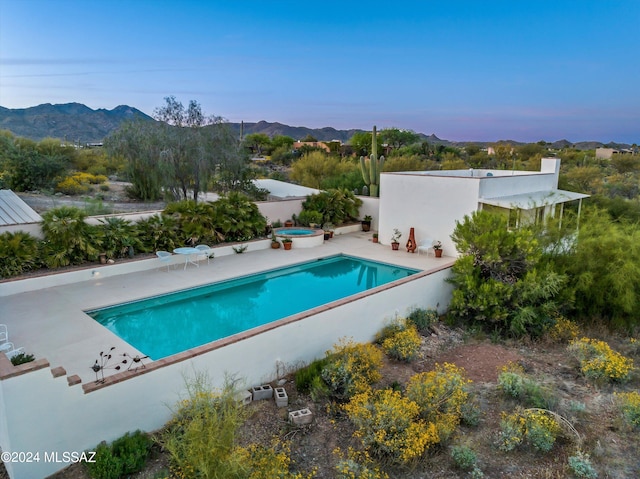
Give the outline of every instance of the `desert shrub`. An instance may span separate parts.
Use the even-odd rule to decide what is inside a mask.
[[[335,467],[336,479],[388,479],[388,475],[383,471],[380,470],[379,466],[374,463],[366,452],[359,452],[349,447],[346,458],[339,448],[332,452],[336,455],[338,459]]]
[[[90,186],[86,183],[81,182],[73,176],[66,178],[58,183],[55,190],[66,195],[79,195],[88,193],[90,190]]]
[[[19,353],[15,355],[10,358],[12,365],[16,366],[22,364],[28,363],[29,362],[34,361],[35,357],[33,354]]]
[[[320,213],[323,218],[323,223],[331,223],[335,225],[339,225],[349,221],[355,221],[359,216],[359,209],[363,202],[351,192],[345,189],[332,189],[308,196],[302,204],[303,211],[315,211]]]
[[[314,474],[309,474],[293,473],[289,471],[291,462],[289,445],[277,442],[269,447],[262,445],[252,444],[247,447],[236,447],[233,452],[233,456],[242,466],[242,471],[240,476],[233,476],[249,479],[303,479],[312,478]],[[212,477],[221,477],[216,475]]]
[[[577,338],[580,333],[580,328],[578,324],[564,317],[557,317],[554,324],[548,331],[548,336],[553,342],[567,343]]]
[[[235,477],[243,468],[240,458],[234,454],[237,431],[245,417],[245,411],[235,398],[233,383],[227,379],[222,390],[213,390],[206,375],[198,372],[195,377],[186,383],[187,397],[177,403],[170,421],[159,436],[159,442],[169,454],[171,470],[176,477],[215,477],[220,478]]]
[[[446,442],[460,422],[462,413],[462,407],[468,399],[467,385],[472,382],[465,377],[465,370],[447,362],[442,365],[436,364],[436,370],[415,375],[409,380],[406,391],[407,397],[416,403],[420,410],[420,416],[428,422],[436,426],[440,440]]]
[[[612,350],[606,342],[594,339],[586,338],[582,338],[579,340],[575,340],[570,343],[568,348],[570,353],[580,361],[580,368],[585,377],[596,382],[624,382],[629,380],[631,371],[633,370],[633,360],[622,355],[617,352]]]
[[[475,452],[469,447],[464,445],[455,445],[451,447],[450,452],[452,458],[456,466],[457,467],[463,470],[472,470],[477,463],[477,456]]]
[[[21,231],[15,232],[7,232],[0,234],[0,278],[7,278],[18,275],[35,268],[38,266],[39,244],[36,238],[25,232]]]
[[[231,192],[227,195],[221,197],[212,204],[215,232],[217,239],[228,242],[239,241],[247,241],[263,235],[266,227],[266,219],[260,212],[256,204],[243,194],[238,192]]]
[[[616,402],[620,410],[625,421],[628,424],[633,427],[640,428],[640,393],[636,391],[625,393],[615,393]]]
[[[320,377],[322,370],[328,362],[328,358],[324,358],[315,360],[305,367],[297,370],[294,377],[296,388],[299,392],[309,392],[312,384],[316,377]]]
[[[345,400],[360,392],[367,390],[370,385],[381,379],[380,370],[382,363],[382,353],[374,344],[362,343],[355,343],[351,340],[342,339],[334,346],[332,351],[327,351],[327,363],[322,370],[321,375],[335,398],[341,400]]]
[[[594,479],[598,478],[598,473],[594,468],[591,463],[590,456],[582,451],[578,451],[575,455],[569,457],[568,463],[574,475],[579,478]]]
[[[321,212],[310,210],[302,210],[297,218],[298,223],[303,226],[308,226],[313,223],[320,225],[323,223],[323,216]]]
[[[528,444],[532,446],[537,450],[543,452],[547,452],[551,450],[555,442],[557,436],[561,430],[559,425],[554,416],[547,411],[539,409],[528,409],[524,410],[517,410],[511,414],[503,413],[500,425],[501,429],[499,441],[499,448],[504,451],[511,451],[523,444]]]
[[[105,192],[110,191],[110,186],[107,184],[101,184],[99,188],[100,188],[101,191]]]
[[[433,309],[426,309],[418,308],[411,311],[407,318],[410,322],[414,323],[420,332],[423,333],[427,332],[431,326],[439,321],[439,316],[437,311]]]
[[[377,332],[375,336],[375,342],[381,345],[385,340],[406,329],[408,324],[407,320],[400,318],[395,318],[387,322],[380,331]]]
[[[501,368],[501,371],[498,377],[498,387],[508,396],[518,399],[523,406],[550,409],[555,407],[558,403],[558,399],[552,390],[542,386],[532,379],[527,376],[521,366],[511,362]]]
[[[145,467],[146,461],[151,450],[152,440],[144,433],[138,430],[131,434],[127,433],[114,441],[109,445],[102,443],[95,448],[95,462],[87,462],[86,465],[90,476],[95,479],[115,479],[141,471]]]
[[[345,410],[357,429],[354,435],[359,438],[366,450],[373,456],[395,464],[406,464],[418,459],[422,456],[429,447],[439,442],[438,431],[433,423],[428,423],[420,418],[420,408],[417,403],[406,397],[402,396],[400,392],[387,389],[374,391],[369,389],[354,396],[345,406]]]
[[[395,359],[408,362],[413,361],[418,355],[421,344],[421,338],[416,328],[412,323],[403,329],[398,331],[394,334],[383,341],[382,347],[386,354]]]

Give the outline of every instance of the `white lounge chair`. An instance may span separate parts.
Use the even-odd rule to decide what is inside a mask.
[[[210,261],[210,257],[213,251],[212,250],[208,245],[201,244],[194,247],[199,250],[201,251],[198,255],[198,260],[203,259],[206,257],[208,265]]]
[[[4,352],[8,359],[10,359],[19,354],[24,353],[24,349],[23,347],[17,348],[15,348],[13,343],[11,342],[6,342],[0,345],[0,352]]]
[[[167,271],[169,271],[169,267],[171,263],[171,261],[172,253],[165,251],[157,251],[155,255],[159,258],[160,262],[165,263],[167,267]]]
[[[8,329],[6,325],[4,324],[0,324],[0,344],[8,342],[9,337],[8,334]]]
[[[429,239],[425,239],[420,242],[417,248],[419,254],[423,252],[427,254],[427,257],[431,252],[435,257],[435,252],[433,248],[433,243],[434,245],[435,240],[428,238]]]

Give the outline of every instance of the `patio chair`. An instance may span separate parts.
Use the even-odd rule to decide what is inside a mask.
[[[4,324],[0,324],[0,344],[8,342],[8,337],[9,339],[8,333],[8,329],[6,325]]]
[[[156,255],[161,263],[165,263],[167,267],[167,271],[169,271],[169,267],[171,263],[171,261],[172,253],[165,251],[158,251],[157,250]]]
[[[434,239],[429,238],[425,239],[420,242],[417,248],[418,254],[421,254],[422,252],[426,253],[427,257],[431,252],[435,257],[435,252],[433,248]]]
[[[210,262],[210,258],[212,251],[212,250],[208,245],[200,244],[202,245],[197,245],[194,247],[200,251],[198,255],[198,260],[203,259],[206,257],[208,265]]]
[[[11,359],[19,354],[24,354],[24,349],[23,347],[17,348],[15,348],[12,342],[6,342],[0,347],[0,351],[5,353],[8,359]]]

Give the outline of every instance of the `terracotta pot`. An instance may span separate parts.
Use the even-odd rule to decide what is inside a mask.
[[[284,222],[284,226],[287,227],[292,227],[294,226],[294,222],[291,220],[287,220]]]
[[[441,249],[437,249],[433,251],[435,252],[435,257],[440,258],[442,257],[443,250]]]
[[[324,235],[324,240],[329,240],[331,236],[329,232],[325,232]]]
[[[292,246],[292,242],[285,242],[281,243],[283,244],[285,250],[291,250]]]
[[[372,242],[374,243],[378,243],[378,238],[379,237],[375,236],[372,238]]]
[[[107,258],[106,253],[100,253],[99,255],[99,259],[101,264],[106,264],[107,262]]]
[[[370,231],[370,229],[371,221],[361,221],[362,231],[366,232]]]
[[[393,242],[395,243],[391,243],[392,249],[393,250],[399,250],[399,243],[397,242]]]
[[[276,241],[271,243],[271,248],[274,249],[279,249],[280,247],[280,243]]]

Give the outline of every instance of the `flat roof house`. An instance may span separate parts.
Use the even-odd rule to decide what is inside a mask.
[[[517,210],[517,222],[533,221],[554,214],[555,206],[571,201],[580,201],[588,195],[558,189],[560,160],[555,158],[542,158],[540,171],[471,169],[461,170],[382,173],[380,181],[379,242],[388,244],[395,228],[399,229],[402,234],[400,241],[402,245],[408,240],[410,227],[414,227],[418,245],[427,238],[441,241],[445,255],[456,256],[455,247],[450,238],[457,222],[473,212],[487,207]]]

